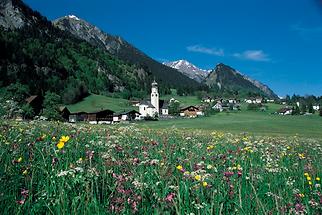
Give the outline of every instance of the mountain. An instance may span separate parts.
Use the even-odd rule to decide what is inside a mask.
[[[105,51],[92,45],[65,31],[60,30],[39,13],[34,11],[20,0],[1,0],[0,5],[0,51],[0,91],[3,92],[7,89],[11,89],[11,91],[20,90],[24,96],[33,95],[43,95],[48,91],[58,94],[66,104],[76,102],[88,93],[103,94],[112,93],[116,92],[127,98],[133,96],[144,96],[150,88],[150,84],[154,77],[151,72],[137,65],[130,64],[121,60]]]
[[[185,60],[179,60],[177,61],[169,62],[165,62],[164,65],[166,65],[172,68],[176,69],[183,74],[192,79],[195,80],[200,83],[203,82],[209,73],[209,71],[200,69],[191,63]]]
[[[224,91],[238,91],[239,93],[250,94],[248,93],[258,94],[272,98],[278,98],[278,96],[267,86],[242,74],[234,69],[222,63],[219,63],[214,70],[209,73],[205,80],[206,85],[212,88],[218,89]]]
[[[182,74],[175,69],[174,69],[162,64],[151,58],[120,37],[111,35],[102,31],[97,27],[91,24],[86,21],[79,18],[74,15],[70,15],[57,19],[53,21],[53,25],[64,31],[67,31],[81,39],[85,40],[93,45],[102,49],[124,61],[132,64],[136,64],[148,71],[152,73],[152,74],[161,84],[165,84],[172,87],[185,87],[189,89],[197,88],[200,84]]]

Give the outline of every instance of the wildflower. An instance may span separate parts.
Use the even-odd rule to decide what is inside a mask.
[[[65,143],[61,141],[57,144],[57,148],[60,149],[62,149],[63,148]]]
[[[308,177],[309,175],[306,171],[304,174],[305,177]]]
[[[305,159],[305,157],[304,153],[299,153],[298,155],[300,159]]]
[[[214,148],[214,147],[215,146],[211,145],[207,147],[207,150],[210,150]]]
[[[213,167],[213,166],[209,164],[208,166],[207,164],[207,169],[212,169]]]
[[[309,181],[308,184],[311,185],[312,185],[312,181]]]
[[[17,160],[18,163],[22,162],[22,157],[19,157]]]
[[[54,137],[53,135],[52,140],[55,141],[56,139],[55,135]]]
[[[24,170],[22,174],[25,175],[27,175],[28,171],[26,170]]]
[[[201,180],[201,176],[200,175],[196,175],[194,178],[196,179],[194,180],[200,181]]]
[[[68,142],[70,138],[68,137],[70,136],[62,136],[59,141],[60,142],[64,142],[64,143]]]
[[[178,165],[176,168],[181,171],[183,168],[181,165]]]
[[[208,185],[208,183],[204,181],[202,184],[203,187],[207,187]]]
[[[302,193],[298,194],[299,197],[303,198],[305,195]]]
[[[230,177],[234,175],[234,172],[224,172],[224,176],[226,177]]]
[[[190,175],[190,172],[189,171],[185,171],[184,174],[186,176]]]
[[[165,201],[170,202],[172,202],[175,196],[175,193],[171,193],[167,195],[165,199]]]
[[[320,177],[316,177],[316,181],[320,181]]]
[[[310,181],[313,179],[309,176],[307,176],[307,180]]]

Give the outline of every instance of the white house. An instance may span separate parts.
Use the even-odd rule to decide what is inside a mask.
[[[313,105],[313,109],[316,111],[319,111],[320,109],[320,105]]]
[[[293,111],[293,109],[288,107],[287,107],[280,109],[278,112],[278,114],[283,115],[292,115]]]
[[[161,107],[160,106],[161,102],[160,104],[158,89],[158,84],[154,81],[152,84],[151,93],[151,97],[150,101],[146,100],[141,102],[139,106],[139,113],[140,113],[142,117],[149,117],[147,116],[153,117],[156,115],[168,115],[168,107],[163,100]]]
[[[216,110],[219,110],[221,113],[223,110],[222,103],[221,102],[217,102],[212,108]]]

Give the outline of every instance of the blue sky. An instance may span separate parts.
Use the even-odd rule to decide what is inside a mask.
[[[120,36],[153,58],[160,61],[171,61],[181,59],[185,59],[204,69],[211,69],[221,62],[229,65],[243,73],[268,85],[279,95],[291,94],[295,93],[303,95],[308,94],[322,95],[322,5],[320,0],[232,0],[164,0],[160,1],[140,0],[59,0],[52,1],[25,0],[27,4],[44,15],[51,20],[70,14],[73,14],[97,26],[107,33]]]

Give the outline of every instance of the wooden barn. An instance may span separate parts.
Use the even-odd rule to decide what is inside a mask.
[[[70,114],[71,114],[69,110],[66,106],[62,106],[60,107],[59,108],[59,112],[61,116],[64,120],[68,121],[69,119]]]
[[[114,111],[108,109],[104,109],[106,110],[102,110],[93,112],[81,112],[71,113],[69,116],[69,122],[75,122],[82,121],[89,122],[93,124],[96,124],[100,122],[111,122],[113,121],[113,117]]]
[[[35,95],[33,95],[29,97],[25,100],[27,104],[29,104],[32,108],[35,114],[35,115],[39,115],[39,114],[42,109],[43,98],[41,96]]]
[[[180,116],[192,117],[196,117],[197,116],[199,111],[200,111],[198,107],[194,106],[187,106],[189,107],[185,107],[181,109],[180,110]]]

